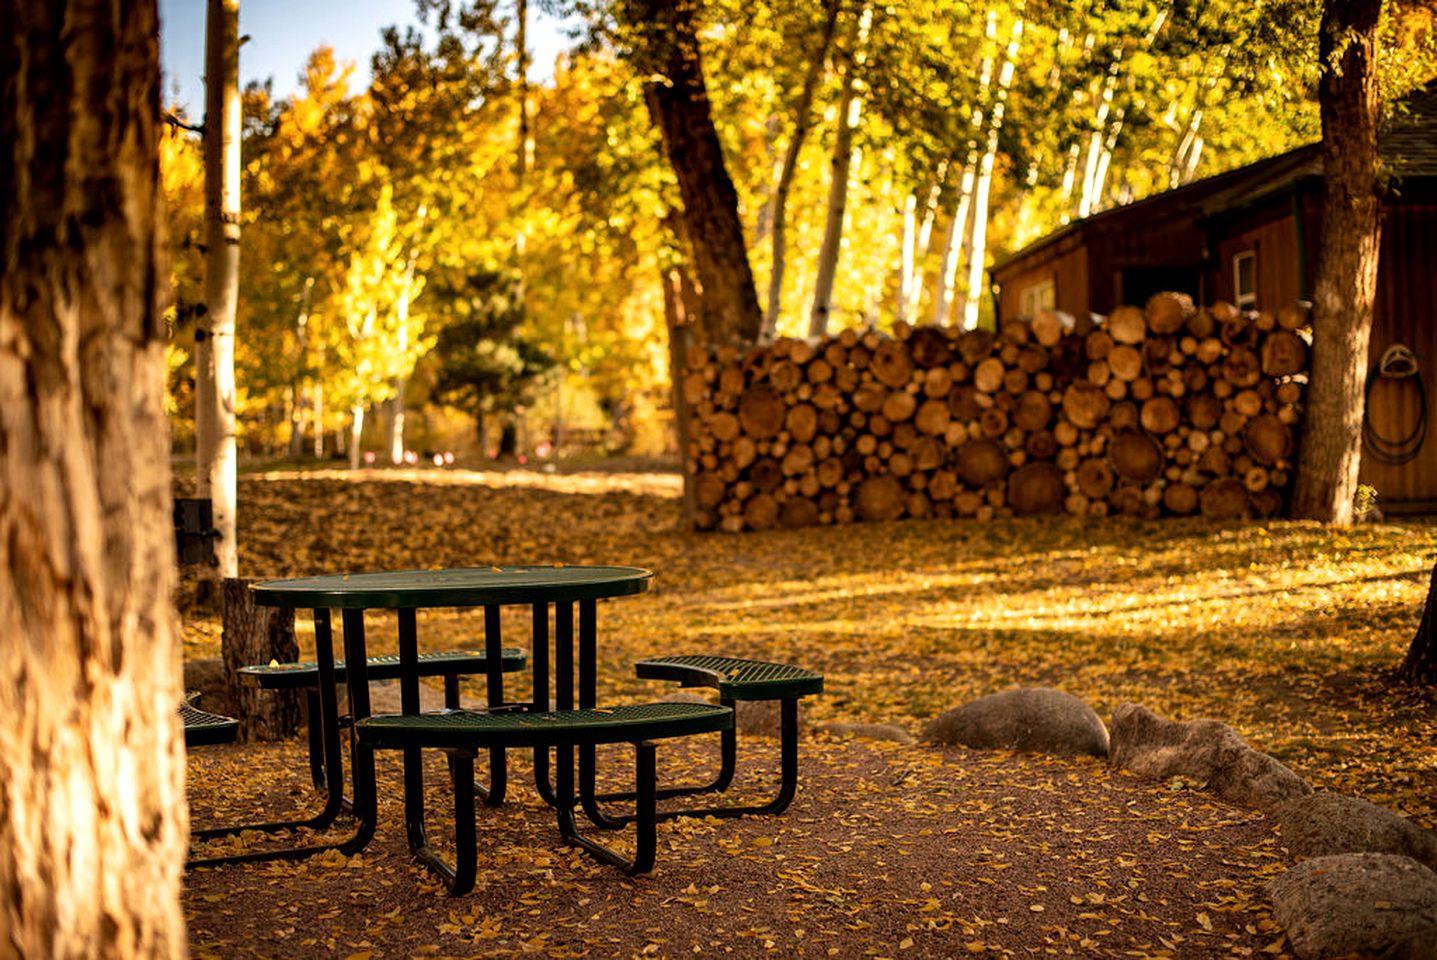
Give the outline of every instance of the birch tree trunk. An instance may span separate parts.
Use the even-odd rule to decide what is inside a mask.
[[[916,193],[910,192],[905,198],[902,220],[901,253],[900,271],[895,310],[895,317],[898,322],[908,322],[915,268],[917,236],[917,211],[918,199]]]
[[[786,207],[802,145],[811,126],[812,102],[828,56],[836,26],[839,9],[839,0],[824,0],[824,18],[817,47],[811,57],[808,70],[795,107],[795,128],[784,157],[772,201],[771,269],[766,310],[760,339],[767,340],[774,336],[781,307],[782,287],[786,264]]]
[[[181,694],[178,625],[169,597],[175,582],[167,426],[163,410],[166,271],[157,152],[160,85],[156,2],[0,0],[0,21],[8,25],[0,48],[0,300],[0,851],[0,954],[42,958],[183,957],[187,944],[179,897],[187,824],[183,753],[176,710]]]
[[[865,2],[849,32],[850,61],[845,72],[838,108],[838,128],[831,161],[831,177],[824,236],[819,252],[808,334],[810,338],[822,337],[827,332],[842,237],[853,151],[853,136],[861,106],[856,90],[859,72],[863,66],[862,49],[866,43],[872,12]]]
[[[978,148],[986,114],[984,108],[993,79],[994,59],[989,51],[984,57],[980,71],[978,99],[970,116],[971,135],[968,144],[968,154],[961,177],[952,215],[945,235],[940,266],[932,299],[932,324],[942,326],[949,322],[952,298],[972,197],[975,176],[979,160]],[[990,10],[987,15],[985,29],[986,49],[990,50],[997,37],[997,11]]]
[[[1350,526],[1360,464],[1367,364],[1379,257],[1382,162],[1376,145],[1380,102],[1374,53],[1382,0],[1325,0],[1319,38],[1322,73],[1319,83],[1324,189],[1322,237],[1314,287],[1312,364],[1307,408],[1292,510],[1295,516]]]
[[[949,324],[952,304],[951,292],[956,286],[958,269],[972,200],[978,157],[977,150],[971,150],[968,161],[964,166],[955,203],[954,211],[945,234],[942,259],[932,299],[932,324],[940,326]],[[974,117],[975,123],[982,125],[982,111],[975,110]]]
[[[308,334],[309,308],[314,280],[312,276],[306,278],[301,294],[300,307],[296,323],[297,351],[298,356],[294,375],[291,385],[291,395],[293,399],[293,408],[291,414],[291,430],[288,453],[291,458],[297,459],[302,456],[304,445],[303,418],[303,371],[309,341]],[[321,429],[317,421],[313,424],[317,433]]]
[[[350,433],[348,447],[348,464],[350,470],[359,470],[361,463],[361,443],[365,414],[365,407],[362,403],[351,406],[351,414]]]
[[[907,308],[907,317],[917,317],[920,311],[925,263],[932,251],[931,245],[932,231],[944,182],[948,168],[947,160],[940,162],[937,173],[926,193],[923,217],[919,227],[916,242],[918,252],[915,257],[915,263],[908,283],[909,297]]]
[[[213,501],[214,528],[220,533],[214,544],[219,578],[237,577],[236,517],[237,501],[237,455],[235,427],[234,341],[239,269],[241,117],[238,76],[238,0],[209,0],[206,31],[206,120],[204,133],[206,257],[205,265],[206,335],[207,353],[203,377],[207,392],[197,395],[197,432],[207,440],[198,452],[197,475],[203,478],[200,493]]]
[[[990,191],[999,135],[1004,117],[1007,93],[1012,81],[1024,26],[1024,20],[1019,16],[1014,22],[999,74],[996,98],[989,121],[986,146],[978,172],[972,205],[972,224],[969,242],[969,273],[966,298],[961,305],[964,329],[976,329],[983,290]]]

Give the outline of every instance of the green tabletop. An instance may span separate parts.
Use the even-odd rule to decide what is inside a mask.
[[[292,608],[351,609],[389,609],[566,602],[632,595],[646,591],[653,573],[636,567],[571,565],[523,565],[511,566],[341,574],[259,582],[252,587],[257,605]]]

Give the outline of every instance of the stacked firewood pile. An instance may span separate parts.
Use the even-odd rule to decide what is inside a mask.
[[[1143,308],[1124,306],[1093,324],[1048,311],[993,332],[899,325],[893,336],[850,329],[822,341],[783,340],[751,350],[694,348],[686,357],[681,390],[689,410],[688,456],[698,527],[732,531],[931,516],[991,517],[1048,513],[1139,516],[1203,514],[1215,518],[1276,514],[1284,507],[1307,364],[1306,311],[1296,306],[1273,312],[1244,312],[1224,303],[1197,310],[1185,295],[1159,293]]]

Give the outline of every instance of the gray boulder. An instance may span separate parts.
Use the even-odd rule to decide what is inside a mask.
[[[1108,731],[1092,708],[1075,696],[1053,688],[1026,688],[991,694],[943,713],[929,722],[922,733],[922,740],[951,745],[962,745],[979,749],[1006,749],[1067,756],[1084,755],[1107,756],[1109,747]]]
[[[912,735],[903,727],[892,724],[830,722],[818,726],[817,729],[835,737],[849,737],[909,744],[914,742]]]
[[[1318,793],[1285,802],[1274,809],[1272,815],[1279,826],[1285,846],[1296,856],[1304,859],[1346,853],[1386,853],[1406,856],[1437,870],[1437,832],[1427,830],[1388,809],[1354,798],[1334,794]]]
[[[1437,874],[1410,858],[1388,854],[1360,853],[1320,857],[1305,861],[1268,883],[1266,890],[1273,903],[1273,918],[1285,930],[1292,952],[1302,960],[1318,960],[1355,955],[1420,957],[1433,956],[1437,945]]]
[[[1114,711],[1111,729],[1111,763],[1140,775],[1162,780],[1177,777],[1195,781],[1230,803],[1267,812],[1286,801],[1312,793],[1312,788],[1291,770],[1273,758],[1251,748],[1232,728],[1211,718],[1180,722],[1163,719],[1141,705],[1125,702]]]

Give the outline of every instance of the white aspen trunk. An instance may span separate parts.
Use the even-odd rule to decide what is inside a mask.
[[[351,407],[351,418],[348,448],[348,460],[350,471],[359,470],[361,463],[361,440],[365,415],[365,408],[363,404],[357,404]]]
[[[1116,142],[1117,130],[1105,138],[1109,130],[1108,118],[1117,84],[1120,79],[1125,50],[1119,48],[1114,53],[1099,103],[1094,132],[1089,135],[1083,189],[1079,204],[1079,217],[1084,218],[1101,208],[1101,193],[1106,175],[1106,164],[1103,158],[1104,151],[1111,151],[1111,144]],[[1166,8],[1160,10],[1140,44],[1145,49],[1151,47],[1166,22],[1170,10]],[[1122,122],[1120,114],[1117,124],[1120,132]]]
[[[218,577],[238,577],[236,534],[237,486],[237,447],[235,433],[236,393],[234,375],[235,325],[239,275],[241,134],[238,59],[239,55],[238,0],[210,0],[207,13],[205,158],[206,238],[205,296],[207,308],[208,377],[214,385],[201,412],[208,423],[206,458],[197,464],[197,474],[207,477],[208,496],[212,500]]]
[[[391,462],[396,465],[404,464],[405,446],[404,435],[406,414],[405,399],[407,380],[401,379],[395,382],[395,395],[389,400],[390,416],[390,432],[389,445]]]
[[[932,299],[932,324],[941,326],[948,324],[951,310],[951,291],[955,288],[967,222],[971,206],[978,159],[976,151],[971,151],[969,160],[964,167],[955,204],[954,212],[945,233],[942,258]]]
[[[397,348],[401,356],[407,355],[409,348],[409,318],[413,292],[416,256],[412,249],[405,266],[404,278],[395,307],[397,334],[398,339]],[[405,404],[407,377],[400,377],[395,382],[395,394],[390,401],[390,457],[393,464],[398,465],[404,463],[405,445],[404,435],[406,412]],[[421,207],[417,219],[422,223],[426,217],[427,210]]]
[[[1180,185],[1190,183],[1196,176],[1203,151],[1205,140],[1200,136],[1195,137],[1181,172]]]
[[[775,334],[781,308],[782,288],[786,265],[786,207],[802,146],[811,125],[812,103],[835,31],[840,4],[837,0],[825,0],[825,17],[818,48],[810,59],[809,69],[795,109],[795,129],[783,160],[776,184],[772,205],[771,269],[769,283],[767,306],[760,334],[760,341],[770,340]]]
[[[988,127],[988,139],[976,180],[972,205],[972,224],[969,242],[969,273],[966,298],[962,305],[963,327],[970,330],[976,328],[982,298],[986,251],[986,234],[989,210],[989,198],[994,164],[1005,110],[1007,93],[1012,81],[1025,23],[1020,16],[1014,21],[999,76],[997,94]]]
[[[308,345],[308,331],[309,309],[314,280],[313,276],[307,277],[301,294],[300,307],[296,323],[296,330],[298,361],[291,389],[293,408],[291,414],[291,432],[289,446],[289,457],[298,458],[303,454],[303,403],[304,393],[301,374]],[[320,426],[316,422],[313,427],[318,431]]]
[[[901,258],[895,317],[898,322],[908,322],[912,285],[914,276],[917,223],[917,194],[909,193],[905,198],[902,216],[901,239]]]
[[[917,241],[918,252],[913,273],[909,286],[909,302],[907,312],[908,316],[916,318],[920,312],[924,278],[924,265],[931,252],[932,231],[936,216],[943,183],[946,177],[948,164],[946,160],[940,163],[937,174],[927,191],[924,207],[924,214],[918,230]]]
[[[1120,69],[1121,59],[1116,56],[1105,80],[1099,103],[1096,119],[1096,129],[1087,135],[1086,142],[1083,179],[1079,196],[1078,215],[1080,219],[1089,216],[1094,210],[1096,182],[1103,144],[1103,134],[1105,130]]]
[[[313,386],[312,405],[312,414],[314,426],[314,445],[313,450],[315,458],[322,460],[325,454],[324,387],[322,378],[318,378]]]
[[[1076,173],[1082,149],[1080,142],[1074,142],[1070,147],[1062,181],[1061,194],[1064,208],[1063,221],[1067,222],[1069,218],[1066,211],[1070,208],[1076,184]]]
[[[1092,212],[1098,212],[1107,206],[1105,200],[1107,179],[1115,146],[1123,125],[1124,111],[1120,108],[1115,114],[1115,119],[1109,128],[1108,134],[1101,151],[1095,178]]]
[[[853,135],[861,108],[861,100],[857,95],[857,74],[863,65],[862,48],[866,41],[872,13],[865,3],[850,32],[851,63],[846,71],[838,109],[838,128],[832,159],[832,171],[825,231],[818,259],[808,335],[811,339],[823,336],[827,330],[842,238],[850,173],[853,160]]]
[[[941,262],[932,299],[932,323],[940,326],[948,324],[951,307],[952,293],[955,286],[967,220],[971,205],[973,184],[979,158],[978,148],[983,129],[985,114],[983,107],[987,100],[993,77],[994,60],[991,49],[997,38],[997,12],[991,9],[987,15],[985,27],[986,49],[980,72],[979,97],[970,117],[971,134],[967,161],[964,167],[952,217],[945,235]]]
[[[1169,189],[1174,188],[1184,183],[1184,171],[1188,165],[1188,158],[1195,145],[1200,139],[1198,133],[1203,116],[1203,109],[1198,107],[1193,110],[1169,165]]]

